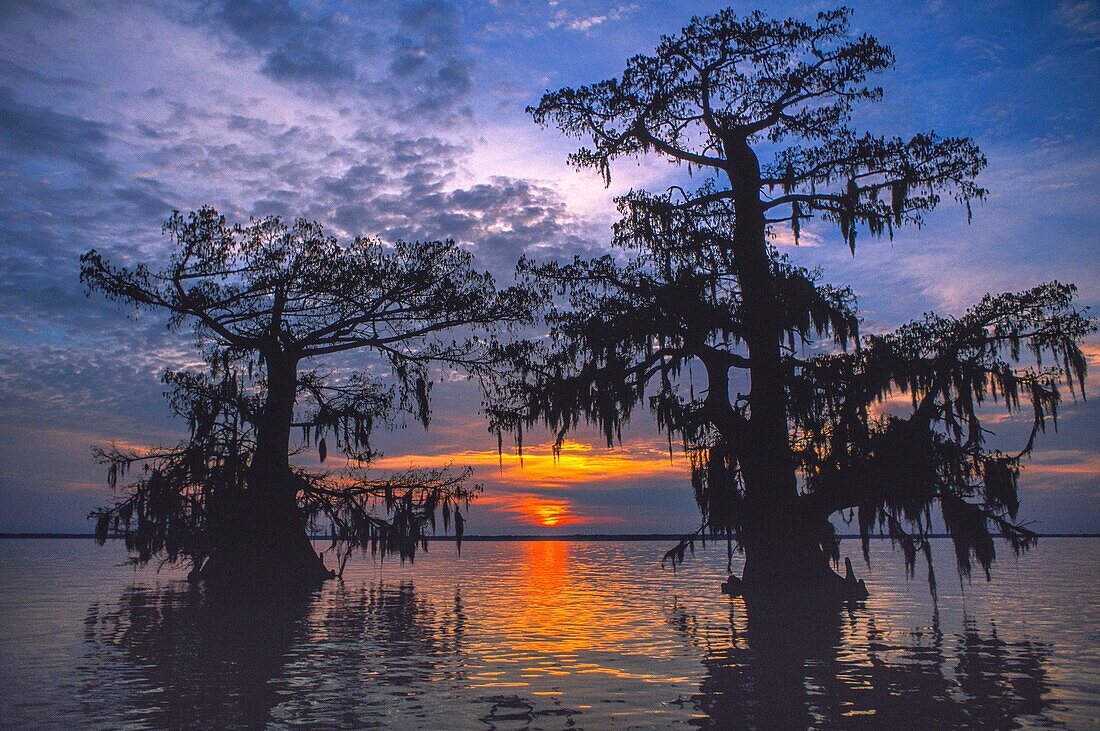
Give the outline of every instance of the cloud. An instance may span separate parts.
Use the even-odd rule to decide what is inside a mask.
[[[1041,478],[1037,484],[1042,484],[1043,478],[1065,475],[1095,480],[1100,478],[1100,455],[1084,450],[1064,450],[1051,449],[1037,455],[1025,465],[1025,474],[1033,483],[1035,477]]]
[[[287,45],[268,54],[263,70],[275,79],[324,81],[353,78],[354,70],[349,64],[312,45]]]
[[[623,518],[616,516],[596,516],[578,515],[575,507],[569,499],[560,497],[550,498],[534,494],[503,494],[498,491],[491,491],[479,497],[475,505],[480,509],[484,507],[495,513],[511,516],[526,524],[543,528],[559,528],[597,524],[617,524],[623,522]]]
[[[32,43],[0,52],[1,197],[0,202],[0,340],[0,398],[20,428],[55,429],[58,424],[95,425],[77,449],[55,450],[56,463],[43,473],[21,472],[18,481],[52,491],[62,484],[94,483],[99,471],[88,459],[88,444],[153,429],[175,440],[159,377],[165,368],[197,364],[188,333],[165,331],[163,318],[148,312],[137,316],[97,296],[86,298],[78,281],[78,255],[94,246],[119,263],[147,262],[156,269],[168,242],[157,231],[170,210],[212,203],[236,221],[270,213],[320,219],[342,237],[361,234],[418,239],[454,237],[477,253],[479,264],[509,275],[521,250],[591,246],[554,188],[519,178],[468,175],[469,140],[449,127],[453,104],[470,93],[473,68],[461,32],[461,14],[449,3],[402,4],[385,22],[315,13],[282,2],[229,2],[207,6],[201,14],[134,9],[146,35],[132,54],[126,23],[112,22],[110,10],[75,4],[65,15],[23,17],[11,31],[22,41],[45,31],[67,45],[66,55]],[[408,51],[423,61],[399,78],[385,61]],[[292,55],[323,34],[331,34],[314,57]],[[65,39],[94,27],[98,44],[68,43]],[[476,398],[456,407],[476,414]],[[157,56],[141,57],[151,46],[160,49]]]
[[[556,455],[550,442],[524,447],[522,455],[517,452],[488,450],[451,452],[439,454],[405,454],[386,457],[371,465],[378,470],[401,470],[409,467],[432,468],[467,465],[480,469],[478,477],[516,486],[554,490],[589,484],[629,484],[643,478],[661,478],[686,479],[689,467],[687,460],[681,455],[679,460],[671,459],[667,450],[656,449],[651,442],[629,443],[612,450],[574,441],[566,441]]]
[[[41,430],[86,425],[90,441],[171,429],[158,380],[161,368],[195,358],[189,333],[164,331],[163,320],[146,312],[136,317],[97,297],[86,299],[78,280],[78,256],[94,246],[119,262],[163,261],[167,244],[158,226],[171,211],[212,203],[235,221],[272,213],[318,219],[340,238],[363,233],[393,239],[455,238],[506,283],[519,254],[552,259],[605,252],[615,214],[611,198],[634,187],[660,191],[684,175],[654,156],[617,162],[610,190],[590,171],[573,172],[564,157],[579,142],[533,124],[521,109],[547,88],[585,83],[618,74],[627,54],[651,49],[658,32],[672,32],[688,18],[684,7],[593,2],[550,5],[529,0],[492,4],[437,2],[321,3],[284,0],[216,0],[202,4],[165,0],[154,3],[0,3],[6,39],[0,51],[0,391],[7,421]],[[1094,97],[1080,93],[1095,72],[1080,45],[1097,34],[1095,3],[1063,2],[1055,11],[994,18],[952,10],[952,26],[893,33],[900,65],[895,83],[915,101],[899,128],[929,116],[937,128],[977,135],[992,160],[983,181],[994,193],[968,228],[962,212],[945,204],[920,232],[903,231],[892,241],[861,240],[854,258],[826,224],[806,224],[807,246],[784,248],[800,264],[823,267],[825,281],[854,285],[871,329],[889,329],[927,309],[957,312],[989,290],[1019,289],[1050,278],[1079,282],[1084,302],[1095,306],[1100,295],[1092,214],[1098,183]],[[579,482],[516,468],[514,486],[494,482],[494,494],[565,500],[576,518],[622,516],[627,527],[651,531],[670,521],[687,527],[697,518],[685,477],[660,472],[606,483]],[[389,454],[484,451],[486,475],[496,472],[495,454],[477,414],[478,394],[450,382],[440,393],[436,421],[427,435],[411,428],[388,439]],[[51,431],[50,464],[20,474],[29,495],[99,478],[83,440],[79,450]],[[971,78],[944,82],[943,55],[922,52],[957,45],[998,55],[1004,67],[975,87]],[[1097,409],[1092,399],[1061,417],[1078,422],[1058,436],[1058,448],[1087,449]],[[1060,32],[1059,73],[1033,77],[1025,67],[1059,46],[1043,40]],[[502,530],[523,513],[485,511],[486,523]],[[27,503],[20,514],[48,520],[48,510]],[[895,95],[877,108],[892,125]],[[890,17],[897,10],[870,8],[860,18]],[[34,436],[13,435],[21,450],[34,450]],[[50,510],[71,510],[76,503],[59,497]]]
[[[321,219],[330,221],[343,231],[379,235],[386,239],[427,240],[451,238],[469,247],[477,255],[478,264],[508,278],[520,254],[536,254],[541,258],[562,258],[604,247],[605,234],[571,211],[567,200],[555,188],[531,180],[502,176],[489,176],[487,180],[463,186],[458,181],[466,176],[462,169],[465,158],[463,148],[436,138],[396,138],[367,160],[350,165],[338,175],[321,175],[317,184],[331,202],[331,208],[319,210]]]
[[[512,449],[501,452],[491,449],[395,454],[384,457],[371,465],[372,470],[399,472],[411,468],[473,467],[473,480],[485,486],[485,491],[474,504],[477,510],[487,509],[493,515],[520,519],[524,524],[546,528],[590,525],[639,527],[643,530],[655,530],[655,525],[645,522],[639,513],[640,491],[654,489],[661,490],[663,502],[671,506],[679,502],[665,494],[670,490],[682,499],[689,495],[689,461],[680,453],[674,458],[647,439],[626,443],[612,450],[577,441],[566,441],[557,455],[549,443],[524,446],[522,457]],[[686,520],[680,524],[665,526],[665,530],[677,530],[691,523]],[[493,526],[496,521],[480,519],[479,526]]]
[[[101,151],[109,139],[105,125],[89,120],[56,112],[50,109],[18,101],[11,88],[0,86],[0,143],[7,152],[28,159],[43,156],[77,165],[97,177],[105,177],[113,173],[113,166]],[[9,64],[9,69],[18,67]]]
[[[613,22],[627,19],[639,9],[637,4],[620,4],[601,14],[576,15],[565,9],[556,10],[552,19],[546,24],[550,29],[562,28],[583,33],[587,33],[593,29],[608,22]]]
[[[953,45],[954,50],[988,63],[998,65],[1003,63],[1006,50],[1004,46],[990,39],[969,35],[957,38]]]
[[[1062,0],[1054,11],[1055,20],[1064,30],[1069,38],[1077,42],[1093,44],[1100,40],[1100,14],[1097,9],[1097,4],[1091,0]]]
[[[465,115],[465,111],[457,107],[471,92],[473,65],[463,41],[462,15],[456,6],[448,2],[382,3],[357,7],[355,13],[332,12],[294,5],[284,0],[223,0],[201,10],[194,19],[209,25],[261,57],[260,72],[275,81],[311,89],[313,94],[338,93],[346,99],[373,99],[381,102],[373,113],[393,119],[404,119],[408,114],[430,112],[445,118],[452,114]]]
[[[430,1],[402,4],[398,14],[399,30],[391,36],[392,56],[389,67],[394,77],[394,90],[400,95],[409,95],[418,100],[412,107],[413,111],[424,113],[436,113],[463,100],[473,88],[473,65],[466,53],[462,39],[462,15],[456,6],[448,2]]]
[[[326,83],[334,81],[355,79],[355,65],[341,43],[342,29],[341,16],[332,13],[310,18],[283,0],[225,0],[212,13],[213,18],[264,57],[263,72],[276,80]]]
[[[11,18],[18,15],[35,15],[42,18],[55,19],[68,17],[69,13],[63,5],[47,0],[13,0],[5,3],[0,3],[0,19],[5,17]]]

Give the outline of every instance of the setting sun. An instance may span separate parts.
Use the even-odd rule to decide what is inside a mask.
[[[544,506],[536,510],[536,514],[540,523],[545,526],[550,527],[557,525],[562,521],[562,514],[564,510],[556,506]]]
[[[572,525],[580,525],[596,521],[594,517],[578,515],[568,499],[551,499],[532,494],[502,494],[496,489],[492,494],[483,494],[477,503],[497,513],[511,514],[519,518],[524,523],[545,528],[555,528]],[[618,519],[601,516],[598,520],[602,523],[616,523]]]
[[[564,503],[547,503],[531,505],[526,518],[545,527],[550,527],[577,522],[576,518],[569,514],[569,507]]]

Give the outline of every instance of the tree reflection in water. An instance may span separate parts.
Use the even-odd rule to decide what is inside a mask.
[[[79,669],[85,717],[160,727],[195,726],[261,726],[270,719],[270,711],[279,701],[279,689],[269,681],[281,673],[288,652],[307,632],[306,620],[316,597],[307,593],[266,600],[236,596],[210,596],[184,583],[162,587],[133,586],[126,589],[115,606],[91,605],[85,619],[85,658]]]
[[[94,727],[254,727],[302,724],[324,727],[539,728],[696,725],[708,728],[882,728],[1007,727],[1056,723],[1059,710],[1052,705],[1051,644],[1003,640],[995,626],[964,617],[957,631],[944,629],[937,614],[925,631],[902,632],[888,626],[897,617],[863,606],[778,611],[729,599],[729,615],[701,603],[698,614],[673,605],[667,624],[626,600],[591,614],[549,611],[548,597],[515,594],[520,606],[505,603],[502,587],[464,597],[455,590],[418,592],[408,577],[328,584],[321,592],[265,602],[205,594],[182,583],[129,587],[117,601],[93,604],[86,614],[84,654],[77,668],[80,723]],[[604,645],[590,635],[602,628],[614,640]]]
[[[88,721],[161,727],[260,727],[272,722],[308,721],[325,725],[358,726],[392,722],[398,713],[416,715],[421,706],[413,696],[430,692],[432,682],[462,673],[454,657],[461,646],[466,620],[461,598],[456,591],[453,608],[440,618],[425,599],[418,598],[411,582],[396,584],[337,586],[323,592],[261,600],[236,596],[210,596],[180,583],[158,588],[136,586],[126,589],[115,606],[91,605],[85,620],[85,655],[80,666],[82,710]]]
[[[807,606],[801,611],[778,612],[766,606],[750,606],[739,599],[730,601],[731,643],[718,648],[700,632],[693,617],[678,609],[669,618],[676,629],[705,652],[705,675],[693,703],[705,717],[693,721],[704,728],[944,728],[977,727],[1007,728],[1055,722],[1044,715],[1052,708],[1047,671],[1053,649],[1049,644],[1025,641],[1008,643],[999,637],[995,625],[985,632],[967,615],[961,633],[945,635],[935,612],[930,630],[904,633],[882,631],[864,605],[827,610],[819,606]]]
[[[324,595],[324,605],[315,611],[307,643],[298,649],[283,673],[296,684],[303,685],[285,707],[286,716],[348,727],[393,723],[402,719],[427,717],[436,701],[432,695],[464,674],[459,658],[467,618],[457,589],[450,610],[439,610],[416,592],[412,581],[381,582],[350,585],[338,584]]]

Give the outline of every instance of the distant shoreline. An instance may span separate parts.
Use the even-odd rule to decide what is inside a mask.
[[[679,541],[683,534],[561,534],[559,535],[466,535],[462,537],[462,542],[516,542],[549,541],[608,542],[655,541]],[[0,539],[93,539],[95,534],[87,533],[0,533]],[[1040,534],[1038,538],[1100,538],[1100,533],[1053,533]],[[454,536],[431,536],[426,539],[431,542],[454,542]],[[860,539],[859,534],[838,534],[839,539]],[[328,541],[331,537],[324,535],[312,536],[312,541]],[[932,534],[930,538],[941,539],[951,537],[947,534]],[[873,534],[870,538],[887,540],[890,536]],[[723,542],[722,538],[712,539],[708,537],[707,542]],[[122,540],[112,536],[111,540]]]

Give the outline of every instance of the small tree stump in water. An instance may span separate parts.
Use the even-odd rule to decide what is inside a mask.
[[[845,557],[845,571],[846,599],[864,599],[868,598],[869,594],[864,581],[856,578],[851,561],[849,557]]]
[[[741,596],[743,592],[743,583],[741,579],[732,574],[730,574],[726,582],[721,583],[721,590],[723,594],[729,595],[732,597]]]

